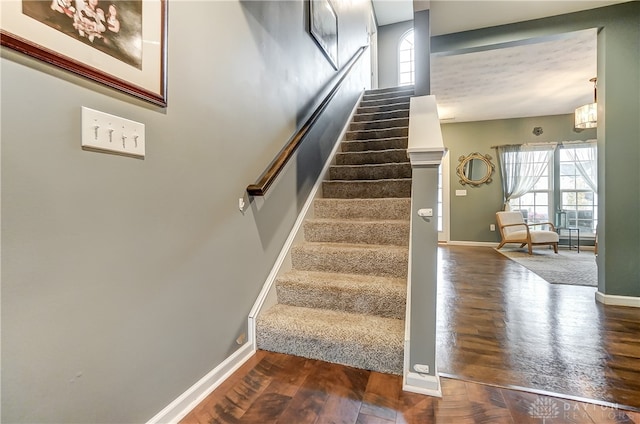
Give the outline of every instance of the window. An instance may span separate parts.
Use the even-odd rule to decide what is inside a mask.
[[[399,62],[398,66],[399,72],[399,85],[414,85],[414,30],[412,29],[405,33],[401,39],[399,46]]]
[[[544,165],[544,169],[540,177],[531,190],[521,196],[509,201],[509,205],[512,210],[520,210],[524,216],[525,221],[532,223],[537,222],[548,222],[550,216],[550,199],[553,199],[552,193],[553,187],[550,183],[552,180],[549,176],[549,162],[547,161],[546,166],[541,162],[535,162],[536,166]],[[523,167],[523,171],[531,171],[534,167]],[[547,157],[540,155],[537,160],[543,160]],[[527,177],[532,177],[532,175],[527,175]]]
[[[520,197],[511,200],[509,203],[512,210],[521,210],[526,221],[530,223],[541,222],[549,222],[552,215],[550,215],[552,192],[551,179],[549,175],[550,166],[546,166],[544,171],[532,189]]]
[[[550,221],[557,226],[579,228],[581,236],[595,236],[598,220],[597,211],[598,203],[597,188],[596,184],[597,178],[595,147],[594,143],[566,144],[557,146],[549,160],[545,170],[532,188],[520,197],[510,200],[509,205],[512,210],[521,210],[530,223]]]
[[[582,153],[585,147],[575,148],[571,146],[559,148],[559,173],[560,177],[559,190],[559,210],[566,212],[566,226],[574,228],[579,228],[582,234],[595,234],[597,223],[597,194],[590,185],[588,174],[596,175],[593,171],[590,161],[581,161]]]

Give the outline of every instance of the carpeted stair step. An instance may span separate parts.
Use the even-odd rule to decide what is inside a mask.
[[[366,91],[332,165],[329,170],[328,181],[323,182],[323,197],[314,201],[313,217],[305,219],[303,227],[305,241],[292,247],[290,253],[292,269],[279,276],[275,283],[278,303],[270,309],[261,313],[257,321],[257,348],[328,361],[385,373],[402,374],[404,351],[404,317],[406,309],[406,286],[411,205],[411,168],[407,154],[410,97],[415,93],[412,86]]]
[[[349,131],[358,131],[367,130],[382,129],[404,127],[409,127],[409,117],[402,117],[400,118],[395,118],[372,121],[364,122],[352,122],[349,127]]]
[[[354,180],[356,181],[343,180],[323,181],[322,185],[323,189],[323,196],[329,198],[351,198],[355,199],[370,198],[406,198],[411,197],[411,179],[394,179],[392,180]]]
[[[315,218],[356,219],[379,219],[383,220],[406,219],[410,219],[411,199],[407,198],[354,199],[342,199],[320,198],[315,200],[313,205]]]
[[[398,179],[411,178],[412,174],[412,169],[410,163],[392,163],[388,164],[376,164],[354,165],[332,165],[329,170],[329,180],[367,180],[390,179]]]
[[[404,331],[404,320],[322,309],[306,308],[277,304],[260,316],[257,321],[257,348],[331,362],[384,373],[401,374],[403,365]]]
[[[401,103],[391,103],[386,105],[380,106],[371,106],[365,107],[361,105],[357,108],[356,113],[359,114],[365,114],[387,112],[401,110],[409,110],[410,106],[410,102],[405,102]]]
[[[385,245],[364,245],[340,243],[319,243],[305,242],[292,248],[291,254],[293,269],[298,270],[327,272],[384,276],[402,278],[406,278],[408,262],[408,247]]]
[[[411,97],[415,94],[413,90],[404,90],[402,91],[398,91],[383,93],[375,93],[369,92],[365,93],[362,97],[362,102],[378,101],[385,100],[389,103],[397,103],[399,99],[404,99],[401,101],[411,101],[409,100],[405,100]]]
[[[278,303],[293,306],[324,309],[339,310],[346,312],[374,315],[389,318],[404,319],[406,308],[406,280],[399,278],[381,277],[331,273],[290,271],[276,279],[276,286]]]
[[[400,163],[408,163],[409,161],[406,149],[388,149],[386,150],[380,150],[356,152],[338,152],[335,157],[336,161],[336,165],[352,165],[375,164]]]
[[[345,141],[358,140],[368,140],[385,138],[400,137],[408,137],[408,127],[396,127],[394,128],[388,128],[369,130],[347,131],[345,135]]]
[[[362,100],[365,101],[377,100],[390,99],[401,97],[414,96],[415,93],[413,88],[408,89],[398,90],[385,92],[369,91],[365,92]]]
[[[388,93],[395,92],[404,91],[408,90],[412,91],[416,88],[415,87],[414,85],[404,85],[400,86],[391,87],[383,88],[378,88],[370,89],[365,91],[365,95],[372,94]]]
[[[412,85],[405,85],[401,86],[392,87],[384,88],[379,88],[369,89],[364,92],[364,95],[380,95],[396,93],[407,92],[413,93],[415,91],[415,87]]]
[[[410,102],[411,95],[406,95],[398,94],[397,96],[380,99],[368,99],[364,98],[359,105],[363,107],[380,106],[386,105],[392,103],[399,103]]]
[[[409,242],[409,220],[351,220],[321,219],[307,219],[304,223],[304,230],[305,240],[311,242],[318,242],[364,244],[408,246]]]
[[[391,138],[386,138],[371,140],[365,140],[345,141],[341,142],[340,148],[342,152],[360,152],[374,150],[407,149],[408,143],[408,137],[393,137]]]
[[[403,118],[408,118],[409,114],[409,109],[400,109],[386,112],[370,113],[363,113],[354,115],[353,120],[355,122],[362,122],[384,120],[388,119]]]

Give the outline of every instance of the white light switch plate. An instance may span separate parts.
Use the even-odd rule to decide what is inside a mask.
[[[456,196],[465,196],[467,195],[467,191],[465,190],[456,190],[455,193]]]
[[[145,125],[141,123],[133,121],[120,117],[95,110],[82,106],[82,149],[89,150],[107,152],[140,158],[144,158],[145,154]]]

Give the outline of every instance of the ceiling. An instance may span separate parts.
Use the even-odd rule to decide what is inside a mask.
[[[520,45],[461,54],[431,54],[431,91],[436,97],[442,122],[458,122],[565,114],[572,113],[576,107],[593,101],[594,87],[590,79],[596,76],[596,29],[563,34],[556,37],[526,41]],[[522,0],[500,1],[449,1],[430,1],[431,35],[440,35],[522,21],[609,5],[624,1],[534,1]],[[372,0],[379,26],[413,19],[413,0]]]

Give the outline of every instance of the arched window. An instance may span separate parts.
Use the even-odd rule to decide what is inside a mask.
[[[398,54],[399,61],[398,65],[399,75],[399,85],[414,85],[414,30],[412,29],[403,34],[399,44],[399,56]]]

